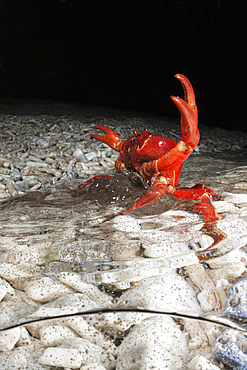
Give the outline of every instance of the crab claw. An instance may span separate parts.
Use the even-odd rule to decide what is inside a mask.
[[[180,74],[176,74],[175,76],[181,83],[183,87],[184,93],[184,100],[178,97],[171,96],[171,98],[179,110],[181,115],[181,121],[182,139],[185,143],[189,145],[194,149],[198,143],[200,138],[198,127],[198,116],[196,103],[195,99],[195,95],[191,84],[189,80],[184,76]]]
[[[108,128],[103,126],[93,126],[93,128],[100,130],[107,134],[106,136],[89,134],[91,135],[90,136],[94,138],[103,142],[113,149],[117,151],[120,151],[124,142],[115,132]]]

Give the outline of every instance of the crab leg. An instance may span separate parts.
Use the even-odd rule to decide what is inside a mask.
[[[84,187],[90,183],[98,179],[103,177],[106,178],[110,178],[113,176],[105,175],[97,175],[93,177],[88,180],[82,184],[81,184],[77,187],[80,188]]]
[[[90,136],[106,144],[113,149],[117,151],[120,151],[124,142],[115,132],[108,128],[103,126],[94,126],[92,127],[102,131],[108,135],[104,136],[100,135],[95,135],[91,134]]]
[[[166,192],[167,194],[167,182],[166,178],[160,175],[156,179],[153,184],[152,188],[150,190],[145,196],[138,200],[136,202],[134,205],[126,210],[120,212],[119,214],[123,215],[134,210],[149,204],[156,200],[157,200],[162,197]]]

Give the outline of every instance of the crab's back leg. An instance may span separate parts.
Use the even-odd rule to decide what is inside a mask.
[[[220,197],[219,195],[209,188],[206,187],[202,184],[198,184],[190,188],[179,188],[170,192],[175,196],[180,199],[191,200],[197,200],[200,202],[195,204],[192,208],[194,212],[203,214],[204,219],[205,223],[214,222],[223,218],[219,215],[218,215],[216,210],[212,202],[212,195]]]
[[[93,177],[88,180],[82,184],[81,184],[77,187],[80,188],[84,187],[90,183],[98,179],[103,177],[107,178],[111,178],[113,176],[105,175],[97,175]]]
[[[160,175],[155,179],[155,180],[152,186],[152,187],[146,195],[140,199],[136,201],[136,203],[131,207],[126,210],[119,212],[121,213],[118,213],[123,215],[134,210],[149,204],[156,200],[160,198],[166,193],[167,193],[167,182],[166,178]]]

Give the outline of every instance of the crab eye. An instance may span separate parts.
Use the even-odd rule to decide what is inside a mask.
[[[134,136],[138,136],[138,130],[137,128],[134,132]]]

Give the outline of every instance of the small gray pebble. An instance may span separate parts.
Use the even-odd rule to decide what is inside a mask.
[[[72,169],[71,169],[67,171],[67,175],[68,179],[72,180],[78,177],[78,172],[76,170]]]
[[[41,137],[37,137],[33,140],[36,144],[37,145],[38,145],[42,147],[47,148],[51,145],[51,142],[49,138]]]
[[[36,179],[25,179],[24,182],[29,188],[30,186],[30,188],[40,182]]]
[[[224,316],[226,316],[242,322],[246,322],[247,320],[247,279],[243,279],[243,280],[238,281],[234,284],[228,289],[227,300],[227,301],[224,308]]]
[[[21,182],[17,182],[13,184],[15,188],[18,192],[20,195],[20,193],[24,193],[28,191],[29,191],[29,186],[24,183],[25,182],[19,181]]]
[[[20,169],[14,168],[11,174],[12,177],[13,175],[14,181],[18,181],[22,180],[22,175],[20,171],[18,170]]]
[[[87,162],[87,159],[85,155],[84,154],[83,152],[81,155],[80,155],[76,158],[77,162],[79,162],[83,163]]]
[[[25,153],[28,149],[28,147],[27,143],[24,143],[22,147],[22,151]]]
[[[110,158],[112,156],[112,152],[110,151],[106,151],[106,153],[105,154],[107,158]]]

